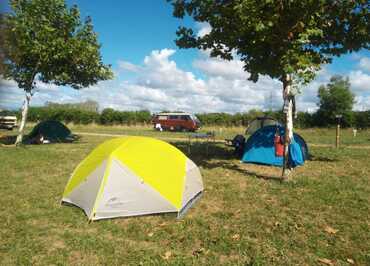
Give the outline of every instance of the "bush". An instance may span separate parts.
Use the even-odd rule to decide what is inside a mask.
[[[55,120],[63,122],[68,123],[72,122],[76,124],[87,124],[99,121],[99,114],[96,112],[68,108],[62,107],[30,107],[28,115],[28,121],[35,122],[43,121],[48,120]]]
[[[134,125],[138,123],[141,124],[145,124],[150,123],[152,117],[150,112],[146,110],[136,111],[117,111],[111,108],[107,108],[102,111],[102,112],[100,116],[100,123],[104,125],[123,124],[130,125]]]

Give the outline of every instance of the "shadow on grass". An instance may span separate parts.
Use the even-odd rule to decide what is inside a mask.
[[[14,144],[16,140],[16,136],[14,135],[4,135],[6,136],[1,136],[0,139],[0,144],[5,145],[10,145]]]
[[[11,145],[15,144],[17,136],[15,135],[2,135],[4,136],[0,136],[0,144],[5,145]],[[81,141],[81,136],[77,135],[73,135],[73,140],[56,142],[52,142],[47,144],[47,145],[61,143],[77,144],[88,143],[85,141]],[[27,136],[25,136],[23,141],[22,144],[23,145],[40,145],[42,144],[34,143],[27,138]]]
[[[340,160],[331,158],[327,157],[321,156],[310,155],[308,160],[310,161],[325,162],[337,162]]]
[[[249,169],[233,164],[226,164],[224,167],[231,170],[236,171],[242,174],[250,175],[261,179],[269,180],[282,181],[281,174],[281,168],[277,167],[263,165],[245,164],[243,165],[246,167],[251,168]],[[265,172],[270,172],[268,173],[263,173]]]
[[[218,160],[231,160],[237,158],[233,154],[233,150],[228,147],[222,145],[222,144],[211,142],[207,143],[203,142],[193,142],[190,146],[188,142],[171,142],[171,144],[175,146],[190,158],[193,162],[202,167],[211,169],[222,166],[224,162],[210,163],[210,161],[215,159]]]
[[[240,159],[234,153],[233,149],[229,147],[222,144],[210,142],[207,148],[207,143],[203,142],[193,143],[189,149],[189,142],[172,142],[171,144],[175,146],[183,152],[197,165],[203,168],[208,169],[222,168],[238,172],[244,175],[248,175],[263,179],[270,180],[281,181],[280,168],[269,166],[240,163],[240,165],[236,164],[230,160]]]

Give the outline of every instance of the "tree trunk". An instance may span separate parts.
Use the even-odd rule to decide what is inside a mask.
[[[28,112],[29,107],[29,103],[31,99],[31,94],[26,92],[26,95],[24,103],[22,110],[22,116],[18,135],[15,144],[17,146],[21,144],[23,139],[24,129],[26,123]]]
[[[290,74],[286,74],[283,80],[283,97],[284,101],[285,125],[285,131],[284,150],[283,169],[282,174],[282,178],[283,180],[287,180],[289,172],[290,172],[289,165],[289,144],[290,144],[293,137],[293,103],[291,95],[291,82],[292,84],[291,76]]]

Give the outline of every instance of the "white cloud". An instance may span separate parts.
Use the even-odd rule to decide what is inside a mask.
[[[248,79],[248,74],[243,71],[243,63],[238,60],[226,61],[221,59],[215,58],[210,58],[207,56],[206,58],[198,59],[193,62],[193,66],[201,71],[207,75],[212,77],[216,77],[221,76],[227,79]]]
[[[296,101],[297,109],[301,111],[313,112],[318,109],[318,104],[317,106],[318,101],[317,92],[320,85],[326,84],[330,81],[330,77],[333,75],[328,69],[325,65],[317,74],[315,79],[307,85],[301,88],[300,87],[301,93],[296,97]]]
[[[368,57],[363,57],[360,59],[359,66],[362,70],[370,72],[370,58]]]
[[[198,37],[202,37],[207,34],[211,32],[212,29],[209,23],[205,22],[198,22],[196,23],[196,27],[198,30],[197,35]]]
[[[0,109],[11,109],[13,108],[15,103],[23,104],[22,103],[23,98],[24,100],[24,94],[22,90],[18,88],[16,84],[15,83],[6,81],[0,80]]]
[[[271,90],[273,97],[273,106],[281,105],[281,93],[277,98],[276,91],[281,91],[281,83],[266,77],[261,77],[260,81],[256,84],[247,80],[248,74],[243,71],[243,65],[241,61],[237,60],[227,61],[202,55],[193,64],[196,68],[206,75],[205,79],[196,78],[194,74],[183,70],[177,67],[176,62],[169,58],[176,52],[173,50],[165,49],[160,51],[153,51],[150,55],[145,57],[144,64],[140,66],[142,70],[138,76],[134,84],[140,87],[140,93],[141,101],[145,101],[145,97],[149,99],[154,90],[158,90],[165,94],[161,96],[162,101],[155,101],[154,110],[157,111],[162,109],[181,110],[199,112],[237,112],[246,111],[252,108],[267,108],[270,104],[269,96]],[[129,97],[135,101],[139,97],[136,92],[128,89],[126,84],[125,92]]]
[[[122,70],[132,72],[136,72],[140,71],[140,67],[136,65],[126,61],[120,60],[119,59],[118,64],[119,68]]]
[[[72,88],[68,88],[51,84],[47,84],[37,81],[36,84],[36,88],[30,102],[31,106],[39,106],[44,105],[47,101],[62,103],[77,102],[81,100],[79,97],[75,97],[73,93],[74,90]],[[9,109],[16,109],[21,108],[25,98],[25,93],[23,89],[18,88],[17,84],[13,81],[4,80],[0,80],[0,108]]]
[[[359,70],[355,70],[357,71],[352,71],[349,73],[349,77],[351,85],[351,86],[355,92],[359,92],[359,93],[368,91],[369,93],[370,89],[370,75],[363,72]]]
[[[164,49],[160,51],[152,51],[150,55],[145,57],[143,66],[142,67],[142,72],[138,76],[136,83],[144,87],[166,91],[167,94],[175,96],[180,93],[186,91],[187,94],[202,94],[205,90],[205,83],[202,79],[197,79],[193,73],[184,71],[178,68],[175,61],[169,59],[175,52],[175,50],[168,49]]]
[[[353,92],[355,95],[355,102],[356,100],[354,107],[355,110],[366,110],[370,109],[370,74],[365,73],[360,70],[355,70],[357,71],[351,71],[349,74],[349,78]]]
[[[356,110],[362,111],[369,110],[370,97],[369,93],[368,95],[360,95],[355,98],[356,102],[354,108]]]
[[[171,57],[177,52],[171,49],[154,50],[143,59],[142,64],[138,65],[125,61],[118,61],[118,70],[131,71],[134,78],[121,82],[125,75],[120,76],[119,71],[116,79],[109,81],[100,82],[96,85],[77,91],[70,88],[38,83],[38,89],[31,102],[32,106],[44,104],[47,100],[62,103],[83,101],[90,99],[98,101],[101,109],[109,107],[121,110],[129,110],[148,109],[152,111],[169,110],[180,110],[194,112],[228,112],[232,113],[248,111],[253,108],[264,109],[272,108],[276,110],[282,108],[282,83],[266,76],[261,76],[258,82],[254,83],[248,80],[249,74],[243,71],[243,63],[237,59],[226,61],[215,58],[210,58],[207,52],[200,52],[198,58],[193,61],[193,67],[202,74],[202,78],[197,77],[194,73],[181,69]],[[317,90],[320,85],[328,83],[333,74],[325,67],[318,74],[315,80],[302,89],[302,94],[297,96],[297,109],[304,111],[313,111],[317,109]],[[370,83],[370,75],[360,70],[349,71],[349,78],[356,96],[356,109],[370,109],[370,93],[368,87]],[[11,81],[0,81],[0,108],[17,108],[21,106],[25,94]]]

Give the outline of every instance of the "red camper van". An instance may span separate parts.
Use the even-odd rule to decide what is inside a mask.
[[[153,116],[152,122],[155,129],[160,129],[174,131],[194,131],[198,130],[201,126],[199,119],[194,115],[189,113],[180,113],[173,112],[169,113],[160,113]]]

